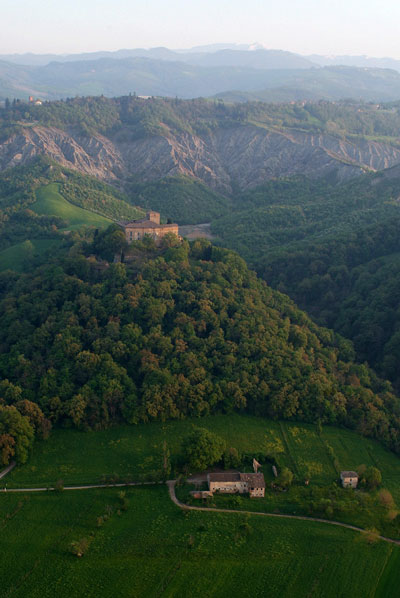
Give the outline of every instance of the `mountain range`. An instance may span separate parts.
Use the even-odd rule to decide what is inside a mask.
[[[307,57],[287,51],[266,49],[257,44],[245,47],[227,44],[176,51],[163,47],[147,49],[131,49],[112,52],[101,51],[92,53],[64,55],[8,54],[0,55],[0,100],[8,97],[24,99],[31,95],[45,100],[88,95],[104,95],[111,97],[135,92],[140,95],[179,97],[183,98],[206,97],[222,94],[231,101],[245,101],[252,99],[270,101],[286,101],[352,98],[375,102],[397,100],[400,96],[400,60],[349,56],[329,57],[314,55]]]
[[[194,47],[186,49],[169,49],[165,47],[122,49],[114,51],[102,51],[68,54],[37,54],[33,53],[15,54],[0,54],[0,60],[12,63],[28,66],[44,66],[52,62],[75,62],[85,60],[95,60],[103,58],[109,58],[120,59],[136,57],[143,57],[173,61],[205,66],[246,66],[265,69],[276,68],[310,68],[318,66],[346,66],[374,68],[388,68],[400,71],[400,60],[388,57],[372,57],[365,55],[323,55],[319,54],[303,55],[297,53],[276,49],[269,49],[264,45],[257,42],[250,44],[219,43]]]

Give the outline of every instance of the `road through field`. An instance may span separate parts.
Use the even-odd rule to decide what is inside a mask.
[[[206,511],[226,513],[239,513],[251,515],[300,520],[307,521],[311,521],[338,526],[362,533],[366,534],[370,533],[369,531],[359,527],[335,521],[312,517],[284,514],[271,513],[240,510],[216,508],[210,507],[200,507],[187,505],[179,501],[176,495],[175,490],[176,480],[169,480],[167,483],[171,500],[181,509],[189,510]],[[400,540],[393,539],[378,535],[377,537],[381,540],[400,546]]]
[[[82,490],[104,488],[112,488],[123,487],[140,486],[149,485],[164,484],[164,482],[124,482],[126,483],[103,484],[82,485],[68,486],[64,486],[59,489],[63,491],[72,490]],[[20,493],[33,492],[54,491],[58,489],[54,487],[38,487],[36,488],[11,488],[9,489],[5,488],[0,491],[5,492],[16,492]]]
[[[260,516],[309,521],[327,524],[345,528],[365,534],[371,533],[367,530],[350,524],[325,519],[306,516],[249,511],[241,510],[194,506],[185,504],[179,501],[175,492],[176,480],[170,480],[166,482],[171,500],[180,508],[186,510],[193,510],[206,512],[237,513]],[[108,488],[129,487],[150,485],[165,484],[161,481],[155,482],[136,482],[108,484],[75,485],[65,486],[61,489],[64,491],[73,490],[83,490],[103,488]],[[52,491],[57,490],[53,487],[41,487],[37,488],[4,488],[1,492],[19,492],[17,493]],[[386,542],[400,546],[400,540],[397,540],[378,535],[378,538]],[[1,473],[5,476],[11,468]]]

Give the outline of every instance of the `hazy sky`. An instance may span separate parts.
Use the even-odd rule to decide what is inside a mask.
[[[251,43],[256,41],[265,44],[268,48],[283,49],[301,53],[346,54],[367,54],[373,56],[389,56],[400,59],[400,2],[393,0],[382,2],[374,0],[146,0],[23,0],[1,0],[0,53],[67,53],[140,47],[166,46],[170,48],[181,48],[217,42]]]

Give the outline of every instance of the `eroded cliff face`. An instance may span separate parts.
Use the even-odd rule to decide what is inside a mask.
[[[64,166],[112,183],[123,180],[132,174],[142,181],[151,181],[167,176],[181,174],[199,178],[207,185],[222,192],[228,193],[234,188],[246,189],[260,184],[272,178],[300,174],[314,178],[329,175],[335,176],[338,181],[343,181],[361,174],[367,169],[379,170],[400,164],[400,150],[388,144],[373,142],[365,139],[345,140],[327,135],[312,135],[299,132],[273,132],[253,126],[245,126],[221,129],[203,136],[193,136],[188,134],[159,136],[129,141],[119,141],[118,136],[112,139],[99,135],[87,137],[53,128],[39,126],[26,128],[0,144],[0,170],[28,162],[38,155],[45,154]]]

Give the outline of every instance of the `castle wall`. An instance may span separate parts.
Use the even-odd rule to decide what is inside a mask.
[[[155,228],[147,226],[140,227],[136,226],[131,228],[128,226],[125,227],[125,231],[126,239],[129,243],[133,241],[143,239],[144,235],[148,235],[155,240],[160,239],[168,233],[172,233],[178,236],[179,235],[178,224],[169,224]]]

